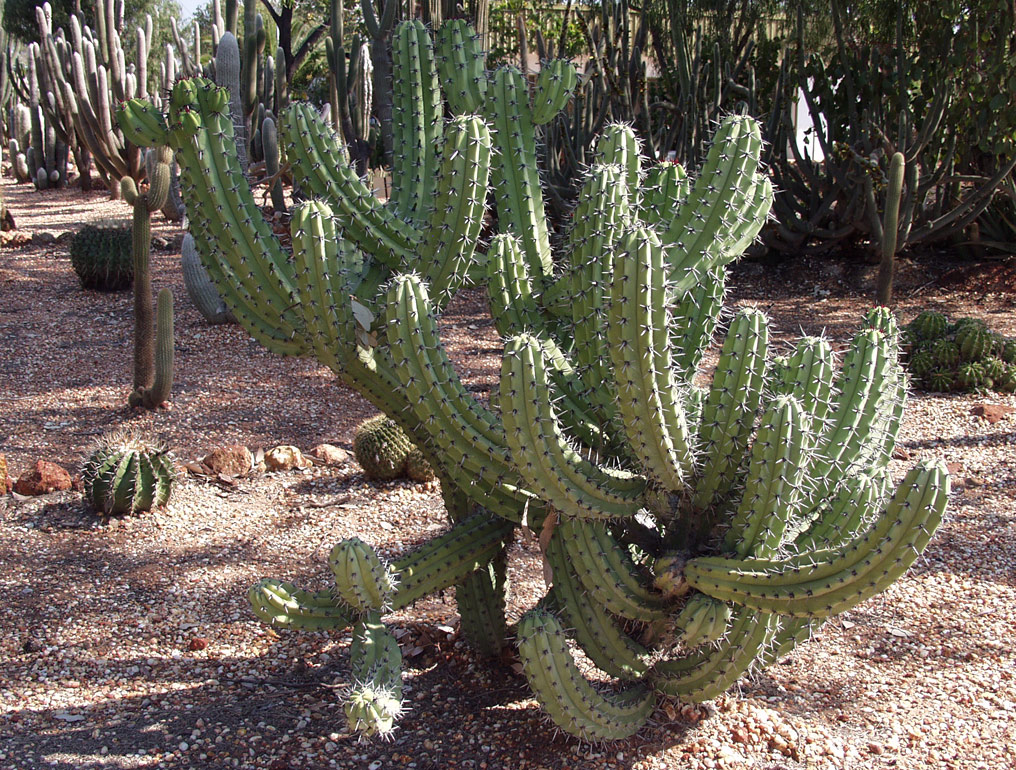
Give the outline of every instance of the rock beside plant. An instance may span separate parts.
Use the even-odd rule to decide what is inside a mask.
[[[72,480],[69,473],[60,465],[40,459],[36,461],[33,467],[19,476],[13,487],[15,493],[26,496],[38,496],[47,494],[57,491],[65,491],[72,488]]]

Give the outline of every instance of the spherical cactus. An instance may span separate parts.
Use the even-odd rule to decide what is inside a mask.
[[[989,358],[984,363],[984,368],[985,376],[995,384],[1004,376],[1006,369],[1006,364],[1001,360],[997,358]]]
[[[406,475],[412,480],[419,483],[428,483],[436,478],[433,468],[418,448],[414,447],[407,457],[406,462]]]
[[[398,478],[405,474],[407,457],[413,448],[413,444],[399,426],[391,419],[383,415],[379,415],[364,422],[356,429],[353,445],[354,456],[363,469],[366,476],[374,480],[386,481]]]
[[[953,333],[959,333],[962,329],[970,327],[979,328],[983,330],[987,330],[987,324],[983,321],[979,319],[969,317],[965,317],[957,320],[951,325],[950,330]]]
[[[976,362],[985,359],[990,353],[992,345],[991,333],[984,327],[971,324],[959,329],[956,334],[956,342],[960,350],[961,358],[968,362]]]
[[[951,369],[956,367],[960,361],[960,353],[959,348],[956,343],[946,339],[936,340],[932,347],[931,353],[936,368],[942,368]]]
[[[979,362],[967,362],[960,365],[957,370],[955,387],[960,390],[977,390],[986,387],[986,382],[987,378],[985,372],[984,365]]]
[[[1016,364],[1016,338],[1012,339],[1007,339],[1003,346],[1000,356],[1003,361],[1008,364]]]
[[[144,512],[168,502],[176,474],[171,454],[163,444],[148,440],[133,432],[115,431],[102,437],[84,465],[82,475],[85,497],[100,515],[132,514]]]
[[[101,291],[116,291],[131,287],[133,276],[131,226],[101,226],[87,225],[74,235],[70,244],[71,265],[78,276],[83,288]]]
[[[932,391],[941,392],[949,392],[954,388],[956,378],[953,370],[949,369],[937,369],[929,373],[926,379],[928,386]]]
[[[942,338],[946,333],[948,325],[946,317],[943,314],[932,311],[924,311],[917,316],[910,324],[910,329],[913,335],[919,340],[932,340]]]
[[[910,358],[909,363],[909,368],[912,375],[917,378],[923,379],[935,366],[936,362],[932,351],[925,349],[917,350]]]
[[[1016,392],[1016,364],[1005,364],[1004,372],[995,380],[995,387],[1000,391],[1009,393]]]

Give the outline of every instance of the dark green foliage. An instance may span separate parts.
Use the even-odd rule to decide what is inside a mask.
[[[84,288],[101,291],[117,291],[130,288],[134,276],[131,248],[131,226],[99,226],[87,225],[74,235],[70,244],[71,263]]]

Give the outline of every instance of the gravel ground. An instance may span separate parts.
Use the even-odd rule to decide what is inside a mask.
[[[1009,768],[1016,739],[1016,524],[1016,418],[992,424],[970,414],[978,403],[1016,404],[1014,397],[912,395],[893,471],[899,476],[921,456],[940,456],[952,464],[954,494],[946,522],[918,564],[890,590],[824,626],[810,643],[705,707],[665,703],[638,737],[608,746],[585,746],[555,732],[529,697],[516,662],[478,660],[460,638],[452,593],[429,599],[389,618],[406,656],[409,710],[391,742],[362,743],[344,731],[340,694],[348,677],[348,634],[276,632],[253,619],[244,594],[262,576],[280,576],[314,589],[327,586],[325,556],[336,540],[356,534],[392,554],[439,533],[444,523],[437,485],[367,483],[354,463],[226,480],[184,475],[167,509],[136,518],[100,522],[73,491],[28,499],[0,497],[0,584],[6,598],[0,607],[0,768],[513,768]],[[129,412],[125,406],[130,381],[131,297],[81,291],[61,241],[0,250],[0,448],[15,476],[40,457],[78,470],[92,440],[112,426],[135,425],[165,436],[183,462],[224,444],[313,446],[323,440],[348,449],[353,426],[374,410],[311,361],[272,358],[234,326],[209,327],[188,304],[178,266],[179,231],[159,222],[154,230],[167,247],[155,253],[155,286],[172,286],[177,298],[177,374],[171,411]],[[799,260],[767,269],[745,263],[735,271],[730,304],[757,304],[770,314],[779,340],[824,329],[834,341],[845,343],[866,308],[872,267],[848,269],[849,262]],[[999,331],[1016,335],[1013,289],[1011,267],[955,274],[946,292],[925,264],[901,267],[899,312],[905,321],[925,306],[983,318]],[[5,183],[3,193],[22,230],[61,233],[96,219],[128,216],[127,206],[75,191],[38,193]],[[443,323],[453,357],[468,385],[482,396],[497,369],[499,346],[478,294],[459,297]],[[512,618],[532,604],[542,588],[537,546],[520,536],[512,552]]]

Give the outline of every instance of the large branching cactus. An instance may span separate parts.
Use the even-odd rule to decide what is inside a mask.
[[[708,700],[807,638],[822,621],[885,589],[912,564],[941,520],[949,489],[942,464],[920,464],[893,491],[887,471],[906,393],[894,319],[883,309],[871,311],[838,368],[830,343],[804,337],[789,356],[774,356],[765,315],[747,308],[730,319],[709,386],[701,363],[721,313],[726,268],[754,239],[768,216],[773,190],[759,170],[760,130],[752,119],[732,115],[721,123],[696,178],[674,164],[643,165],[632,130],[614,125],[600,137],[562,253],[551,253],[533,149],[535,130],[566,104],[575,73],[561,62],[547,66],[532,92],[513,68],[485,74],[475,63],[474,43],[457,24],[442,29],[452,40],[437,57],[423,26],[406,22],[395,31],[395,188],[387,205],[375,199],[350,166],[342,144],[310,107],[293,104],[282,117],[282,137],[300,187],[313,197],[293,210],[291,255],[263,219],[236,159],[227,95],[204,80],[180,81],[173,91],[168,119],[141,101],[127,103],[119,117],[126,134],[140,144],[168,144],[176,151],[195,243],[226,304],[249,333],[277,354],[314,356],[404,428],[437,471],[451,526],[446,533],[391,563],[357,538],[338,544],[329,558],[335,589],[312,594],[277,579],[262,580],[249,593],[257,616],[282,628],[354,628],[353,693],[345,709],[352,727],[368,734],[390,732],[401,709],[401,656],[382,615],[454,584],[464,634],[482,653],[500,653],[513,630],[527,679],[538,700],[558,726],[583,739],[612,740],[638,732],[662,697]],[[442,344],[436,319],[460,285],[485,275],[493,319],[505,342],[497,403],[483,404],[466,391]],[[504,622],[507,548],[521,524],[539,532],[552,587],[512,630]],[[500,231],[482,251],[479,240],[489,184],[495,188]],[[577,646],[618,688],[605,688],[587,679],[573,657]],[[455,117],[443,125],[440,80]]]

